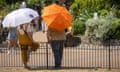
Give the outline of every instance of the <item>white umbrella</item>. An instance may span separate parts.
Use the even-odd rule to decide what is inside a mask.
[[[29,8],[20,8],[22,9],[18,9],[13,11],[7,15],[4,19],[2,23],[3,25],[3,27],[15,27],[22,24],[31,22],[32,20],[39,16],[39,13],[38,15],[37,11],[34,10]]]

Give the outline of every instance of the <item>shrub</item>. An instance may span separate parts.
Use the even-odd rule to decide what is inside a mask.
[[[5,0],[0,0],[0,8],[4,8],[2,7],[6,5]]]
[[[117,19],[111,15],[106,15],[108,16],[97,18],[99,19],[88,19],[86,22],[86,27],[85,36],[91,39],[99,39],[103,41],[109,39],[110,38],[110,34],[108,33],[111,28],[112,22]]]
[[[83,35],[85,31],[85,26],[84,22],[80,21],[79,19],[75,19],[73,22],[73,34],[75,35],[82,34]]]
[[[0,12],[0,16],[4,17],[5,16],[9,13],[9,10],[7,9],[5,9]]]
[[[111,26],[112,35],[111,33],[111,35],[113,39],[120,39],[120,19],[116,19],[115,22],[114,20]]]
[[[93,14],[91,9],[86,9],[85,11],[81,11],[81,12],[78,17],[77,15],[73,21],[73,34],[76,35],[81,34],[82,36],[85,32],[85,28],[86,30],[85,24],[86,20],[87,20],[92,17]]]

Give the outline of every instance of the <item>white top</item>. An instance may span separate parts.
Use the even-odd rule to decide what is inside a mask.
[[[30,33],[36,32],[36,31],[35,27],[29,24],[27,28],[27,32],[32,32]]]
[[[94,19],[98,19],[98,15],[96,11],[94,14]]]
[[[22,36],[24,33],[24,29],[21,29],[19,25],[17,29],[19,31]]]
[[[48,28],[44,20],[43,19],[41,23],[42,28],[43,29],[41,30],[46,32]]]
[[[26,3],[27,2],[23,1],[20,8],[26,8],[27,6],[26,7]]]

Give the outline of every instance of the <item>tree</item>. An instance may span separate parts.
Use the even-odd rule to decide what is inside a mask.
[[[6,5],[5,0],[0,0],[0,8],[1,8]]]

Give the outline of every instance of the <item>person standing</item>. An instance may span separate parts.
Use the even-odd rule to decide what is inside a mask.
[[[63,54],[63,50],[65,39],[66,41],[65,31],[63,30],[64,31],[59,31],[55,29],[53,29],[49,27],[48,28],[47,33],[47,37],[48,41],[50,44],[54,55],[55,63],[55,68],[60,68],[61,66],[62,58]]]
[[[0,45],[2,42],[2,27],[0,23]]]
[[[29,60],[30,52],[30,48],[29,48],[31,44],[32,46],[32,39],[31,34],[32,33],[28,32],[27,31],[28,24],[23,24],[25,25],[21,25],[17,28],[18,40],[18,44],[21,49],[21,53],[22,61],[24,65],[25,68],[29,68],[27,64],[28,60]]]
[[[64,4],[66,0],[59,0],[55,2],[57,4],[61,6],[66,7],[66,5]]]
[[[8,33],[7,41],[8,45],[8,54],[13,53],[15,53],[15,50],[17,46],[17,39],[18,41],[17,31],[16,27],[10,27],[8,28],[7,28],[9,32]]]
[[[20,8],[26,8],[27,6],[25,1],[22,1]]]
[[[50,43],[50,47],[51,46],[54,57],[54,62],[55,60],[54,64],[55,64],[54,68],[57,69],[61,68],[62,61],[63,53],[64,44],[66,39],[65,32],[65,30],[61,31],[58,30],[50,27],[48,25],[47,30],[47,34],[46,32],[47,35],[48,43]],[[63,0],[62,2],[59,0],[60,1],[56,1],[55,3],[61,6],[63,5]],[[46,5],[47,7],[47,4]]]
[[[35,20],[32,20],[27,26],[27,30],[26,28],[27,32],[29,32],[31,35],[32,38],[33,34],[33,33],[37,31],[36,27],[38,26],[35,24]]]
[[[44,20],[42,20],[41,23],[41,29],[43,33],[47,31],[47,26]]]
[[[33,25],[33,21],[32,21],[29,23],[20,25],[17,29],[18,39],[18,44],[21,49],[21,53],[22,61],[24,65],[25,68],[29,68],[27,63],[29,60],[30,54],[33,50],[35,52],[39,47],[39,45],[36,41],[35,43],[32,37],[33,32],[34,28],[33,29],[30,27],[29,28],[30,24],[32,26],[33,26],[32,23]],[[33,30],[30,30],[30,28],[32,29]]]
[[[2,35],[3,31],[2,24],[2,17],[0,15],[0,45],[2,42]]]
[[[35,23],[37,26],[37,30],[38,32],[41,28],[41,14],[42,6],[41,1],[38,1],[35,5],[34,9],[37,11],[40,17],[38,17],[35,19]]]

